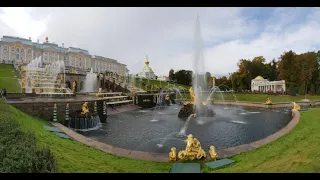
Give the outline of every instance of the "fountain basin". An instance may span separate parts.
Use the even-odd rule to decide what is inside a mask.
[[[276,111],[265,109],[249,108],[238,106],[213,105],[216,115],[212,117],[202,117],[192,118],[189,122],[176,116],[182,106],[176,104],[167,107],[140,110],[136,110],[120,113],[116,115],[109,115],[107,124],[102,124],[102,128],[88,132],[83,132],[82,134],[92,139],[109,144],[115,147],[137,151],[168,154],[170,151],[171,147],[176,147],[178,151],[185,149],[185,135],[192,134],[199,140],[203,149],[207,152],[212,144],[218,149],[228,148],[250,143],[264,138],[276,132],[286,126],[292,118],[290,109],[280,109]]]

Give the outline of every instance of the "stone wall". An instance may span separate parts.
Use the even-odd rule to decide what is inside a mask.
[[[53,109],[54,103],[52,102],[37,102],[31,103],[33,102],[30,102],[26,103],[13,103],[9,104],[24,112],[30,115],[39,117],[46,120],[51,121],[53,120]],[[62,123],[65,119],[66,102],[57,102],[57,118],[58,122]],[[70,113],[72,112],[81,110],[84,102],[69,102],[69,109]],[[88,101],[88,105],[91,113],[92,112],[93,112],[94,105],[94,101]]]

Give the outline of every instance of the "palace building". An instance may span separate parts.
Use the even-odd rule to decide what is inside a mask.
[[[255,91],[266,92],[270,91],[275,92],[282,92],[286,91],[285,82],[285,80],[277,81],[269,81],[261,76],[258,76],[254,79],[252,79],[251,84],[251,91]]]
[[[63,43],[61,47],[56,44],[50,42],[47,36],[44,43],[39,43],[39,39],[37,42],[32,42],[31,38],[27,39],[21,38],[19,37],[3,36],[0,42],[0,63],[11,64],[17,66],[18,62],[21,64],[26,65],[32,61],[33,59],[41,57],[43,65],[50,64],[54,62],[63,60],[65,65],[66,73],[80,74],[84,74],[92,69],[95,72],[100,73],[106,72],[106,71],[115,73],[123,76],[127,75],[128,71],[125,64],[120,63],[116,60],[100,56],[95,55],[91,55],[88,51],[83,49],[71,47],[66,48]]]

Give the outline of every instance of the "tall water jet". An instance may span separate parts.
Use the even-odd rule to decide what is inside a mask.
[[[84,82],[84,87],[83,91],[86,92],[95,92],[97,91],[96,86],[97,88],[97,74],[92,72],[94,71],[93,70],[92,67],[89,73],[87,73],[86,78]]]
[[[178,115],[179,118],[186,118],[190,116],[191,114],[195,114],[195,117],[199,116],[203,116],[210,117],[214,116],[215,114],[211,106],[208,101],[203,101],[202,103],[201,90],[206,83],[205,78],[204,62],[203,53],[203,41],[201,35],[200,24],[198,14],[196,18],[195,27],[193,45],[194,52],[193,63],[193,68],[194,66],[193,73],[192,86],[189,90],[191,101],[184,104],[184,105],[181,109]]]
[[[199,20],[199,16],[197,15],[196,17],[194,33],[193,46],[194,53],[193,62],[193,68],[194,66],[193,72],[194,76],[192,81],[192,85],[196,99],[195,100],[195,104],[197,109],[199,109],[201,104],[200,93],[201,86],[203,86],[205,82],[204,81],[204,73],[205,75],[204,68],[203,48],[203,46],[204,48],[203,41],[201,34],[200,24]]]

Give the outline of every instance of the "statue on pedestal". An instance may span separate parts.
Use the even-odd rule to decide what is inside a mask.
[[[186,145],[186,149],[179,152],[178,155],[179,160],[189,160],[200,159],[206,157],[206,153],[201,147],[201,145],[199,141],[195,138],[194,139],[192,134],[190,134],[186,137],[188,137],[185,141]]]

